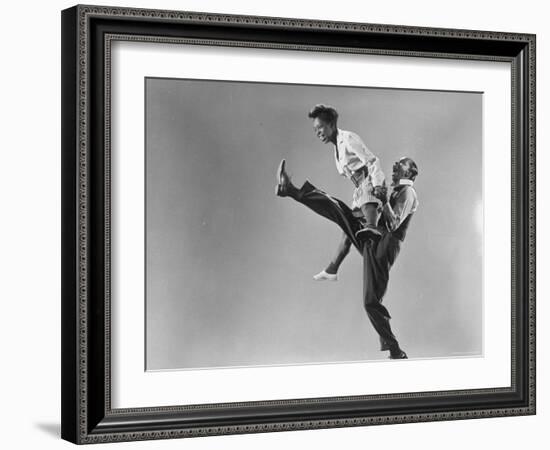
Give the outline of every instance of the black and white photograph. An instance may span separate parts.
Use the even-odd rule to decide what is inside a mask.
[[[373,428],[365,437],[374,445],[412,445],[411,429],[423,443],[430,431],[416,431],[415,422],[435,422],[447,437],[454,422],[471,422],[492,437],[500,418],[536,415],[535,284],[535,148],[536,30],[478,26],[472,16],[445,26],[416,19],[398,24],[366,15],[332,20],[328,10],[310,8],[297,16],[234,14],[228,12],[90,5],[67,6],[61,13],[61,336],[61,438],[79,444],[257,434],[259,440],[284,431]],[[346,446],[346,438],[333,440],[327,447]],[[401,438],[383,434],[390,423]]]
[[[483,92],[209,80],[147,77],[144,81],[145,134],[145,370],[154,371],[363,362],[395,364],[392,360],[483,357],[483,237]]]

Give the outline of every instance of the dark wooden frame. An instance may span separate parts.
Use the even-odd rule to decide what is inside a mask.
[[[62,438],[79,444],[88,443],[320,428],[535,414],[535,35],[523,34],[241,16],[89,6],[76,6],[62,12]],[[199,45],[237,45],[253,47],[463,59],[506,61],[512,64],[512,193],[512,343],[512,385],[504,388],[308,399],[297,399],[274,401],[129,409],[112,409],[110,398],[110,121],[110,41],[119,39],[164,42],[193,42]]]

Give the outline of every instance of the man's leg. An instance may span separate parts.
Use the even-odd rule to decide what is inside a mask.
[[[391,233],[385,233],[378,243],[366,243],[364,247],[363,257],[364,285],[364,305],[368,316],[373,326],[379,335],[382,350],[390,350],[390,357],[402,359],[407,357],[405,353],[400,349],[399,344],[391,329],[390,322],[391,317],[388,311],[382,304],[382,300],[387,289],[389,278],[389,272],[399,252],[400,246],[400,241],[392,236]]]
[[[308,181],[303,184],[301,188],[297,188],[287,179],[284,183],[277,186],[277,195],[282,197],[286,196],[290,197],[306,206],[313,211],[338,225],[352,244],[362,253],[362,246],[354,235],[362,227],[359,219],[354,216],[352,211],[344,202],[329,195],[314,186]]]

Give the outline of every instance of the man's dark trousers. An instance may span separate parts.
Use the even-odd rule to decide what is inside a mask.
[[[298,189],[292,186],[287,190],[288,195],[320,215],[337,224],[344,232],[363,257],[363,294],[364,306],[371,322],[380,337],[382,349],[386,350],[398,346],[398,342],[392,332],[389,321],[390,317],[389,312],[382,304],[382,300],[388,285],[390,269],[399,253],[401,241],[386,230],[378,243],[362,242],[357,240],[355,233],[362,228],[361,220],[356,217],[351,209],[342,201],[330,196],[307,181]]]

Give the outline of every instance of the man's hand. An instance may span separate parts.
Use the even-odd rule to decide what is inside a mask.
[[[388,193],[387,189],[385,185],[380,185],[382,186],[375,186],[373,189],[373,195],[380,200],[383,204],[387,203],[388,199]]]

